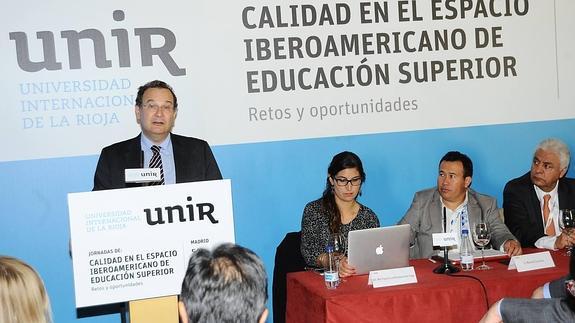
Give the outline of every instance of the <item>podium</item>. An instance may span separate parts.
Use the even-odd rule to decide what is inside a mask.
[[[84,307],[129,301],[130,323],[178,322],[178,298],[190,255],[198,248],[211,248],[225,242],[235,242],[230,180],[211,181],[130,188],[68,194],[68,200],[76,307]]]
[[[131,323],[155,323],[159,322],[166,323],[179,323],[178,310],[178,300],[177,296],[167,296],[163,297],[149,299],[130,301],[129,304],[129,317]]]

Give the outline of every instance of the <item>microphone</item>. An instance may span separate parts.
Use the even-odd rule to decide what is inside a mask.
[[[141,186],[145,186],[152,182],[157,182],[161,180],[161,168],[151,168],[147,167],[144,163],[144,152],[142,149],[140,152],[140,168],[128,168],[124,170],[125,174],[125,183],[130,185],[137,184]]]
[[[448,257],[448,247],[444,246],[443,249],[444,253],[443,258],[443,264],[441,264],[433,270],[434,273],[439,274],[448,274],[455,273],[460,271],[460,269],[454,266],[451,262]],[[445,234],[446,230],[446,221],[447,223],[446,214],[446,209],[444,205],[443,210],[443,231]]]
[[[446,208],[444,205],[442,212],[443,210],[443,232],[446,233],[447,233],[447,221]]]
[[[145,159],[145,155],[143,150],[141,148],[140,153],[140,168],[143,169],[144,167]],[[146,183],[137,183],[141,186],[145,186],[148,184]]]

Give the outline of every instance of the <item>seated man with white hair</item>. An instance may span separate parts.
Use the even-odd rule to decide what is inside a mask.
[[[505,187],[503,205],[504,209],[505,223],[512,233],[521,243],[522,247],[534,247],[548,249],[560,249],[575,245],[575,235],[569,230],[561,230],[560,225],[560,210],[567,209],[575,209],[575,179],[565,177],[569,166],[570,158],[569,150],[566,144],[557,138],[546,139],[539,143],[535,150],[530,171],[522,176],[508,182]]]

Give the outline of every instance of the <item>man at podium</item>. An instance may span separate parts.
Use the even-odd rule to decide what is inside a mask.
[[[221,173],[211,150],[207,142],[200,139],[182,136],[171,133],[177,116],[178,106],[177,98],[171,86],[162,81],[154,80],[139,87],[135,104],[135,112],[136,120],[143,132],[134,138],[114,144],[103,149],[100,156],[95,173],[93,190],[100,190],[122,188],[140,184],[131,184],[125,182],[125,169],[150,168],[160,169],[161,178],[148,185],[158,185],[221,179]]]
[[[154,80],[139,87],[135,104],[135,112],[136,120],[141,128],[141,133],[134,138],[113,144],[102,149],[95,173],[93,191],[100,190],[114,189],[145,185],[159,185],[222,179],[221,173],[211,150],[207,142],[200,139],[182,136],[171,133],[174,126],[178,110],[177,98],[171,86],[161,80]],[[125,169],[143,169],[152,168],[160,170],[160,176],[157,181],[145,184],[137,183],[126,183]],[[120,313],[122,322],[126,322],[124,304],[120,303],[86,310],[81,312],[81,317],[104,313]]]

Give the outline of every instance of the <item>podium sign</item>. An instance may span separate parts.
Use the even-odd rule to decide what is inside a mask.
[[[210,181],[68,194],[69,218],[70,222],[76,306],[83,307],[148,298],[179,294],[189,258],[193,251],[199,248],[209,248],[222,242],[235,242],[230,180]]]

